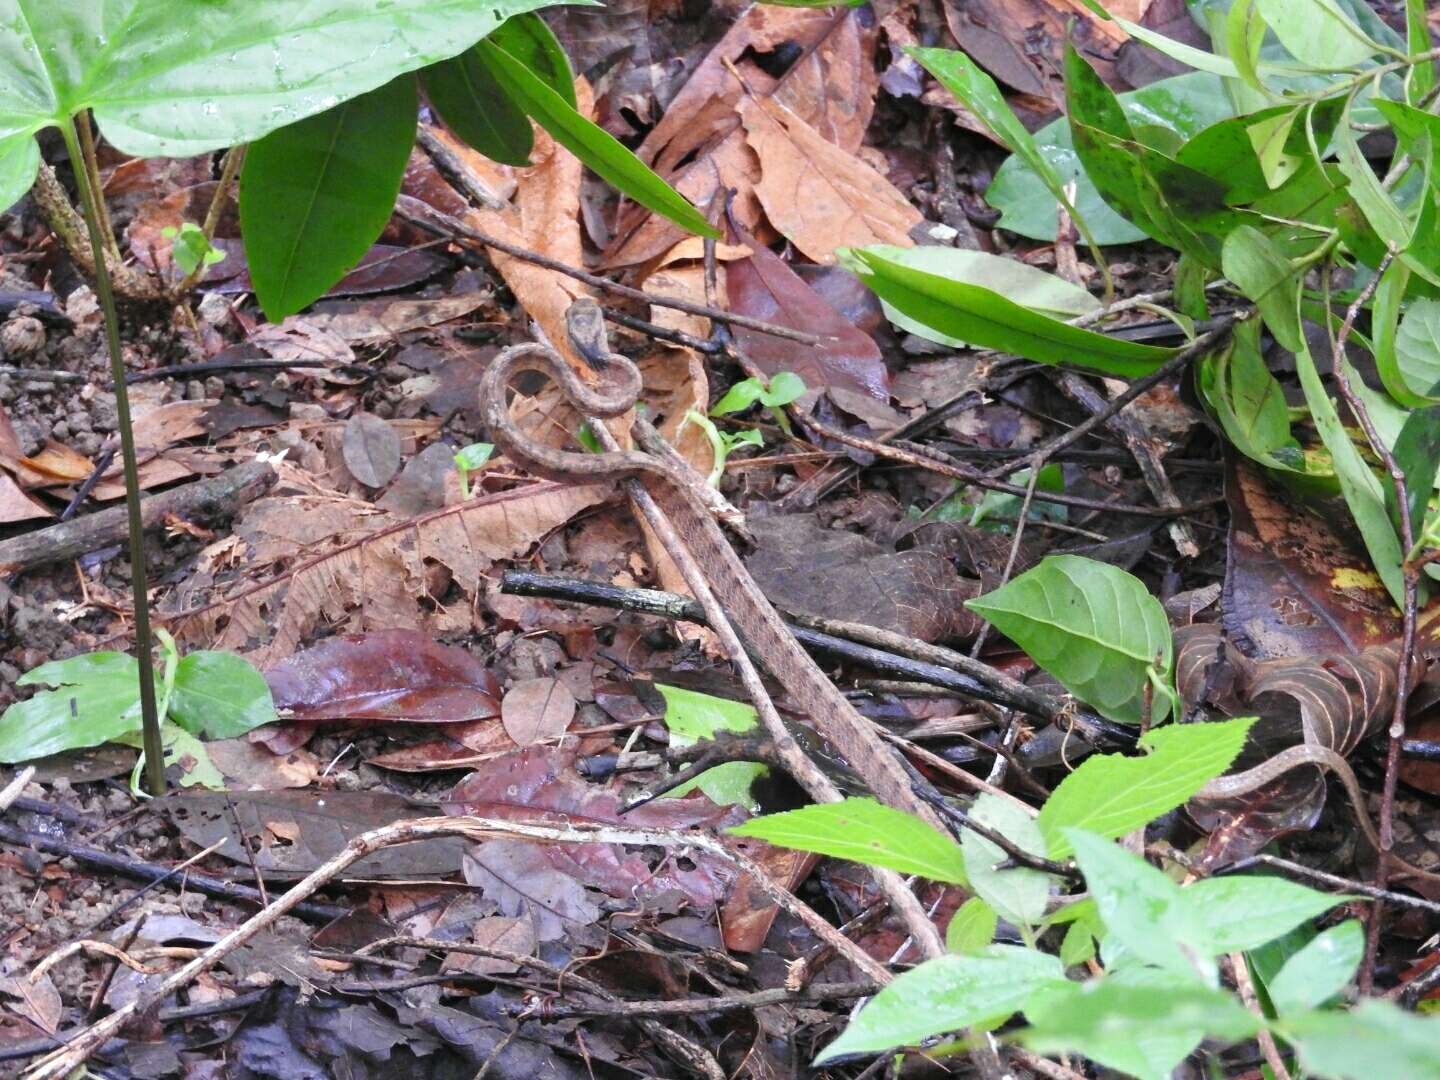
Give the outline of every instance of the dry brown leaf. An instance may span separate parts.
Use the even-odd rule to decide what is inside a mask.
[[[429,328],[467,315],[490,300],[489,293],[484,290],[436,299],[382,299],[359,302],[333,313],[311,313],[305,320],[319,331],[334,334],[349,345],[371,345],[388,343],[405,332]]]
[[[1050,99],[1058,109],[1064,99],[1059,76],[1068,27],[1072,25],[1076,43],[1107,83],[1113,79],[1113,55],[1129,36],[1114,22],[1096,18],[1082,0],[943,0],[945,19],[961,48],[1002,83],[1015,90]]]
[[[853,154],[826,140],[796,115],[763,98],[748,98],[740,107],[748,144],[760,158],[761,178],[753,188],[770,222],[808,257],[818,263],[834,263],[836,247],[875,244],[912,245],[909,230],[923,220],[921,215],[887,179]]]
[[[525,746],[557,737],[566,731],[575,714],[577,702],[568,687],[554,677],[539,677],[516,682],[506,693],[501,703],[501,718],[506,732],[517,745]]]
[[[533,925],[529,919],[500,916],[489,916],[478,920],[471,926],[471,939],[474,944],[523,956],[530,956],[535,951],[536,937]],[[483,975],[502,974],[515,971],[516,965],[499,958],[456,952],[447,954],[441,965],[441,971],[459,971]]]
[[[27,488],[46,487],[80,482],[87,478],[94,469],[89,459],[67,446],[54,440],[47,440],[43,449],[33,456],[20,458],[11,465],[21,485]]]
[[[733,216],[748,229],[758,228],[763,214],[752,187],[760,178],[760,163],[747,143],[737,109],[745,90],[728,68],[735,67],[753,95],[771,97],[825,139],[852,155],[859,150],[872,113],[878,80],[874,63],[876,32],[855,9],[785,8],[758,4],[748,8],[700,64],[636,153],[703,211],[726,188],[736,188]],[[615,235],[601,262],[606,268],[633,265],[657,259],[685,237],[684,230],[638,206],[628,206],[620,216]],[[778,79],[766,71],[761,58],[774,56],[784,49],[800,57]]]
[[[540,483],[478,498],[415,519],[396,517],[366,502],[330,495],[275,496],[253,503],[230,536],[202,552],[199,569],[177,593],[168,620],[173,631],[188,642],[243,652],[261,668],[289,655],[319,625],[336,632],[413,628],[436,636],[473,629],[472,608],[484,573],[495,561],[516,556],[579,512],[611,496],[608,488]],[[218,567],[238,563],[252,576],[212,601]],[[453,586],[462,599],[447,606],[440,602]]]
[[[33,981],[28,976],[21,974],[0,976],[0,1000],[10,998],[15,1011],[33,1022],[48,1034],[56,1034],[63,1011],[60,995],[47,974]]]
[[[8,523],[52,517],[52,513],[24,493],[19,486],[8,474],[0,472],[0,523]]]
[[[278,325],[267,324],[250,335],[247,343],[256,347],[273,359],[295,362],[311,361],[325,363],[346,364],[355,362],[355,354],[343,337],[337,333],[322,329],[310,319],[291,316]]]
[[[250,791],[307,787],[319,774],[322,766],[320,760],[308,750],[298,749],[282,755],[274,753],[262,745],[244,737],[206,742],[206,750],[212,762],[227,779],[231,790]]]

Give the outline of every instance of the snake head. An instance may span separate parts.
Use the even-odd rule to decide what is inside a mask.
[[[572,345],[592,369],[602,371],[609,366],[611,353],[602,309],[594,299],[581,296],[572,302],[566,312],[566,324],[567,334]]]

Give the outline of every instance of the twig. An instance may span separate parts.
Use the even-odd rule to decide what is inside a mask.
[[[1001,588],[1010,581],[1019,556],[1029,517],[1031,505],[1036,492],[1042,467],[1032,465],[1029,470],[1024,496],[1017,513],[1014,533],[1009,546],[1006,562],[995,589]],[[992,625],[987,619],[983,624],[972,642],[969,655],[973,659],[978,659],[988,638]]]
[[[966,696],[1059,721],[1074,720],[1079,731],[1098,742],[1129,747],[1135,743],[1132,731],[1025,685],[980,662],[939,646],[914,641],[907,646],[923,659],[914,659],[793,623],[816,621],[794,617],[790,630],[803,647],[877,670],[936,685]],[[708,625],[704,610],[692,599],[659,590],[623,588],[574,578],[523,571],[506,571],[502,577],[501,592],[593,604]],[[894,642],[910,640],[873,628],[864,628],[864,640]]]
[[[1415,542],[1405,475],[1385,441],[1379,436],[1365,405],[1352,388],[1347,374],[1345,347],[1359,313],[1370,300],[1396,252],[1392,247],[1381,261],[1375,273],[1348,308],[1332,345],[1332,373],[1336,386],[1393,483],[1399,513],[1403,587],[1402,634],[1381,801],[1378,855],[1374,881],[1382,889],[1387,884],[1394,841],[1393,822],[1401,743],[1404,738],[1415,644],[1418,602],[1418,570],[1408,562]],[[1374,966],[1385,909],[1383,903],[1375,904],[1367,928],[1366,952],[1358,983],[1361,994],[1369,994],[1373,988]]]
[[[36,771],[34,766],[26,766],[16,774],[0,793],[0,815],[4,814],[16,801],[25,787],[33,777]]]
[[[752,330],[813,347],[830,344],[831,339],[674,297],[664,296],[620,284],[609,279],[568,265],[485,233],[412,197],[401,194],[397,199],[396,213],[405,220],[438,235],[448,235],[452,241],[461,239],[500,251],[511,256],[573,278],[613,294]]]
[[[200,955],[100,1021],[79,1032],[65,1048],[38,1064],[28,1075],[30,1080],[60,1080],[86,1061],[103,1043],[140,1015],[205,972],[291,911],[356,861],[383,848],[443,836],[459,836],[475,841],[490,839],[513,839],[565,843],[622,843],[674,848],[693,848],[728,861],[743,870],[766,895],[802,921],[824,941],[831,943],[845,958],[882,984],[890,980],[889,972],[788,891],[775,884],[756,863],[713,838],[700,834],[577,823],[554,826],[470,817],[419,819],[396,823],[362,834],[264,909],[220,939]]]
[[[921,797],[926,799],[946,818],[959,827],[973,832],[1002,850],[1013,864],[1069,879],[1077,877],[1079,872],[1064,864],[1027,852],[1001,833],[976,821],[969,815],[943,798],[931,795],[925,788],[920,787]]]
[[[1276,1080],[1293,1080],[1272,1034],[1264,1025],[1264,1014],[1257,997],[1244,954],[1238,951],[1227,954],[1232,977],[1242,1001],[1250,1012],[1261,1022],[1257,1038],[1263,1055]]]
[[[1323,871],[1274,855],[1260,853],[1240,860],[1216,870],[1211,876],[1242,872],[1257,865],[1269,866],[1293,875],[1315,881],[1341,891],[1356,893],[1374,899],[1397,905],[1440,914],[1440,903],[1423,898],[1376,887],[1376,886]]]

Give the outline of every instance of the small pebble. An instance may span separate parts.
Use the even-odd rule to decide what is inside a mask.
[[[46,333],[44,325],[39,319],[28,316],[19,316],[11,319],[0,328],[0,345],[8,357],[16,359],[31,357],[43,351],[46,344]]]
[[[225,384],[223,379],[218,376],[213,375],[206,378],[204,382],[204,396],[208,398],[218,399],[223,396],[225,389]]]
[[[184,390],[184,398],[189,401],[198,401],[205,398],[205,387],[202,381],[195,379],[186,382]]]

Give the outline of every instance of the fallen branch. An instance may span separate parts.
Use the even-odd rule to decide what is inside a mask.
[[[147,530],[162,528],[170,517],[229,516],[240,506],[260,496],[276,483],[277,475],[269,463],[247,462],[214,476],[144,498],[141,504],[142,521]],[[127,530],[126,507],[117,506],[0,542],[0,575],[18,574],[39,565],[74,558],[124,540]]]

